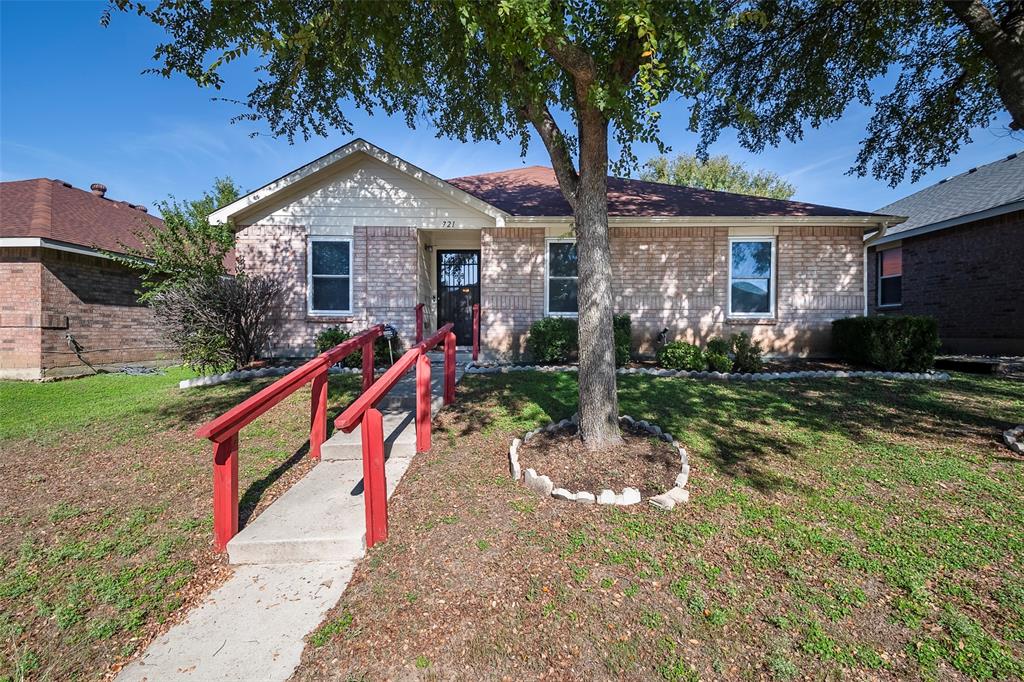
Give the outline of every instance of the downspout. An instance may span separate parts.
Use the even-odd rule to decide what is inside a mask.
[[[867,317],[869,313],[868,282],[868,247],[875,241],[885,236],[889,225],[888,221],[881,221],[879,224],[879,231],[873,236],[864,242],[863,251],[863,263],[862,267],[863,279],[863,316]]]

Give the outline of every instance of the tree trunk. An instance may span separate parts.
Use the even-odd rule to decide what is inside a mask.
[[[618,421],[613,323],[612,276],[607,207],[608,123],[601,112],[589,106],[579,113],[579,179],[574,208],[578,261],[579,381],[579,430],[586,450],[595,451],[621,443]]]
[[[1003,27],[994,18],[988,8],[978,0],[967,2],[960,0],[946,0],[946,5],[966,27],[984,54],[992,64],[996,72],[996,84],[999,95],[1006,109],[1012,118],[1011,129],[1024,130],[1024,49],[1021,38],[1023,22],[1018,18],[1012,27]]]

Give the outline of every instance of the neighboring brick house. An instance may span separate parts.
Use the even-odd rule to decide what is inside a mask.
[[[144,221],[162,225],[159,218],[148,216],[145,208],[105,197],[106,187],[95,183],[89,193],[61,181],[44,178],[0,183],[0,378],[36,379],[90,372],[72,346],[76,342],[82,358],[96,367],[163,360],[172,357],[172,351],[156,331],[151,309],[138,303],[135,292],[141,283],[137,274],[105,255],[105,251],[122,252],[121,242],[133,247],[139,246],[133,233],[144,226]]]
[[[576,268],[572,215],[549,168],[533,167],[444,181],[363,140],[356,140],[214,212],[212,222],[232,221],[237,229],[237,254],[249,270],[275,274],[285,282],[287,292],[278,312],[273,352],[277,355],[309,355],[317,332],[332,324],[355,330],[380,322],[394,323],[406,339],[414,336],[414,306],[425,303],[428,332],[446,321],[455,321],[459,345],[469,344],[471,304],[480,303],[483,357],[510,359],[523,357],[529,325],[540,317],[576,314]],[[609,177],[609,215],[616,310],[633,316],[633,351],[651,354],[658,333],[667,327],[670,337],[698,341],[738,331],[749,331],[771,354],[820,355],[829,353],[831,320],[866,312],[863,234],[900,222],[901,218],[837,208]]]
[[[1024,356],[1024,170],[1024,154],[1015,154],[940,182],[878,210],[882,212],[909,216],[907,221],[868,238],[869,301],[871,313],[928,315],[937,318],[944,351],[958,353]]]

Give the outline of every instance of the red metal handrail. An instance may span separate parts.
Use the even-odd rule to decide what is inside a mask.
[[[347,433],[360,426],[363,456],[364,496],[367,548],[386,539],[388,534],[386,482],[384,460],[383,416],[375,406],[394,386],[411,366],[416,364],[416,452],[425,452],[431,448],[430,418],[431,414],[431,400],[430,361],[425,353],[443,341],[445,361],[444,404],[453,403],[455,396],[455,336],[452,322],[443,326],[429,339],[419,342],[408,351],[336,418],[334,427]]]
[[[255,394],[228,411],[197,429],[196,436],[213,441],[214,469],[214,544],[218,551],[224,550],[227,543],[238,531],[238,434],[242,428],[285,399],[307,383],[312,382],[310,442],[309,455],[319,459],[321,447],[327,436],[326,412],[328,393],[328,370],[335,364],[353,352],[362,349],[363,391],[368,389],[374,384],[374,342],[383,333],[384,325],[377,325],[321,354]]]
[[[479,355],[480,335],[480,313],[481,311],[480,304],[474,304],[472,308],[472,361],[477,361]]]

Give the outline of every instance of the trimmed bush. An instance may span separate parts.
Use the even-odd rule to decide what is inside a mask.
[[[578,327],[576,319],[563,317],[548,317],[537,320],[531,325],[526,344],[527,351],[535,363],[565,363],[578,356]]]
[[[753,342],[750,335],[744,332],[732,335],[730,340],[733,360],[733,371],[743,373],[756,373],[761,371],[763,367],[761,345],[757,342]]]
[[[722,355],[728,355],[731,343],[725,339],[715,337],[708,340],[705,351],[709,354]]]
[[[681,341],[673,341],[659,348],[656,355],[657,365],[667,369],[699,371],[703,370],[705,366],[705,355],[698,346]]]
[[[403,347],[400,337],[396,336],[391,341],[391,349],[389,353],[388,341],[381,336],[376,339],[374,349],[374,358],[375,366],[390,366],[392,363],[391,354],[396,360],[402,355]],[[355,334],[336,326],[325,329],[318,333],[315,340],[316,353],[321,353],[328,350],[353,337]],[[340,365],[353,368],[362,367],[362,350],[357,350],[340,361]]]
[[[900,371],[921,372],[933,367],[935,354],[940,346],[936,319],[924,316],[883,316],[849,318],[833,321],[832,326],[833,349],[839,357],[852,363],[872,365],[887,371]]]
[[[733,364],[732,358],[731,360],[728,355],[718,353],[707,353],[705,357],[709,370],[725,373],[731,372]]]
[[[616,365],[621,367],[629,362],[631,353],[631,318],[629,314],[620,314],[614,316],[613,320],[615,355]]]

